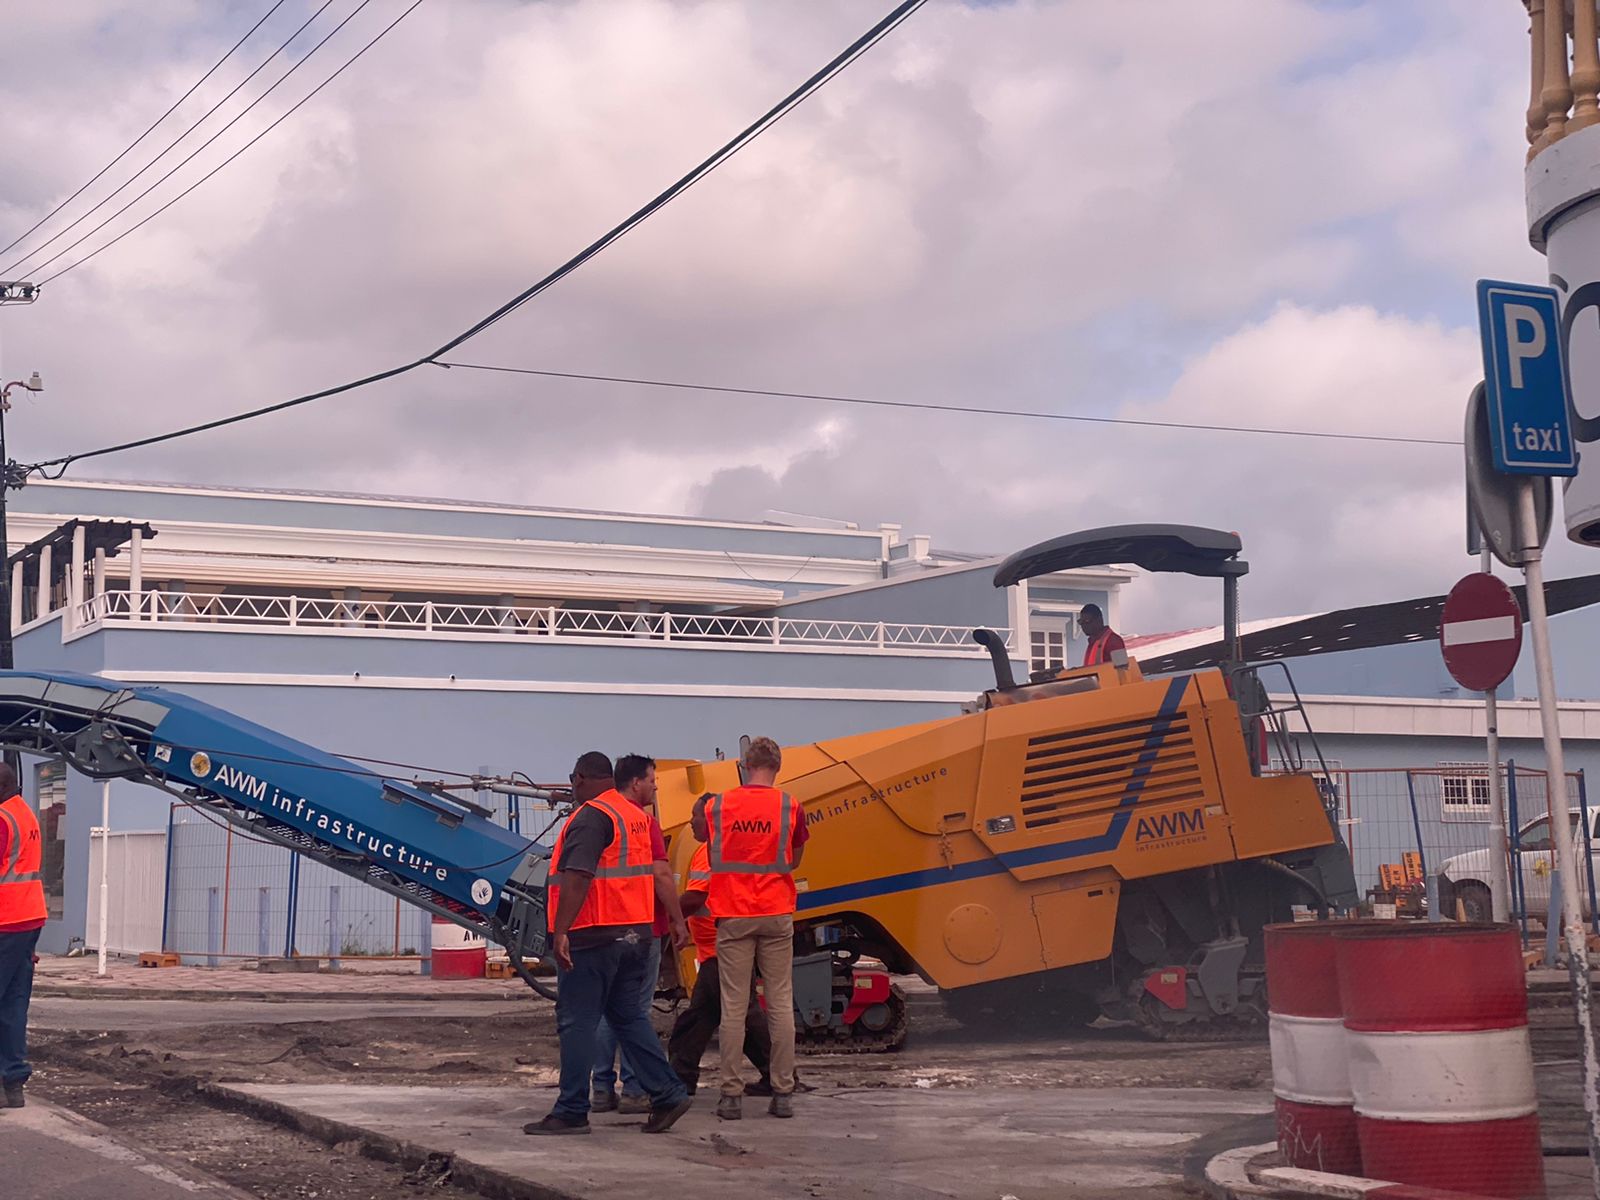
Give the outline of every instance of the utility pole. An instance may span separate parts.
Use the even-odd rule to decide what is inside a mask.
[[[22,486],[26,476],[8,455],[4,425],[4,414],[10,408],[9,395],[12,388],[19,385],[34,393],[43,389],[36,371],[27,382],[8,383],[0,393],[0,561],[5,567],[0,573],[0,670],[14,669],[14,648],[12,619],[12,571],[9,558],[9,546],[6,513],[8,492]],[[32,304],[38,297],[40,289],[33,283],[14,281],[0,281],[0,306],[16,304]]]

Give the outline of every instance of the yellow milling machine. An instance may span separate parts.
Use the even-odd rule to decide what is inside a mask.
[[[1280,663],[1289,699],[1271,700],[1258,669],[1238,661],[1237,581],[1247,570],[1237,535],[1189,526],[1132,525],[1066,535],[1014,554],[995,571],[997,588],[1073,568],[1122,564],[1223,580],[1225,657],[1219,667],[1148,679],[1128,656],[1018,685],[1003,641],[989,630],[974,631],[993,659],[997,682],[958,717],[786,748],[779,785],[803,803],[811,835],[797,878],[796,1019],[809,1042],[860,1049],[893,1048],[906,1036],[905,1001],[881,971],[856,967],[864,958],[938,986],[948,1011],[963,1021],[1086,1023],[1099,1016],[1136,1021],[1156,1036],[1266,1018],[1260,929],[1290,916],[1292,905],[1341,910],[1356,903],[1354,873],[1334,815],[1338,811],[1302,708]],[[695,799],[739,784],[736,761],[661,764],[659,798],[674,869],[681,877],[696,846],[688,825]],[[1269,743],[1286,770],[1263,773]],[[680,965],[681,978],[692,978],[692,956]],[[1299,739],[1313,747],[1303,766]]]

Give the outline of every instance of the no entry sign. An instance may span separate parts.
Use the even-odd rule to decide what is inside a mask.
[[[1511,589],[1497,577],[1486,573],[1475,573],[1462,578],[1451,590],[1444,605],[1440,637],[1444,661],[1452,677],[1464,687],[1478,692],[1495,688],[1509,676],[1518,659],[1522,640],[1522,613]]]

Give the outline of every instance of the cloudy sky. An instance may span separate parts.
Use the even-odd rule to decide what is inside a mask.
[[[1526,246],[1522,195],[1526,22],[1515,0],[935,1],[708,181],[455,357],[568,371],[1050,412],[1453,438],[1479,364],[1472,286],[1478,276],[1541,280],[1544,262]],[[875,22],[890,0],[427,0],[371,52],[238,160],[160,217],[0,318],[6,377],[40,369],[50,389],[12,416],[13,455],[29,461],[152,433],[295,395],[413,358],[470,324],[637,207]],[[902,525],[950,548],[1003,551],[1070,529],[1134,520],[1173,520],[1239,529],[1254,565],[1245,605],[1255,617],[1440,591],[1465,569],[1459,454],[1454,449],[1133,428],[737,398],[434,369],[287,414],[74,468],[78,476],[317,487],[758,518],[767,508]],[[8,13],[7,171],[0,183],[0,245],[23,232],[133,140],[270,7],[269,0],[78,0]],[[319,53],[305,53],[361,0],[332,0],[297,43],[137,183],[44,251],[18,260],[130,176],[260,63],[321,1],[291,0],[127,160],[0,261],[0,276],[46,279],[172,197],[276,118],[411,3],[371,0]],[[269,98],[148,197],[50,266],[41,266],[174,166],[297,60],[304,63]],[[1210,590],[1141,586],[1129,626],[1169,627],[1213,612]],[[1600,570],[1600,560],[1561,546],[1556,574]]]

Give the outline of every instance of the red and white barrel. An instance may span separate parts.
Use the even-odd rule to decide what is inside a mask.
[[[436,979],[450,979],[483,978],[486,972],[487,954],[487,943],[485,938],[445,918],[433,915],[431,929],[431,976]]]
[[[1333,935],[1342,923],[1323,921],[1268,926],[1264,932],[1273,1086],[1280,1152],[1288,1166],[1352,1176],[1361,1174],[1361,1160],[1347,1058]]]
[[[1510,926],[1399,923],[1391,929],[1357,926],[1335,936],[1336,957],[1364,1176],[1398,1183],[1521,1200],[1546,1196],[1527,1013],[1526,979],[1516,934]]]

